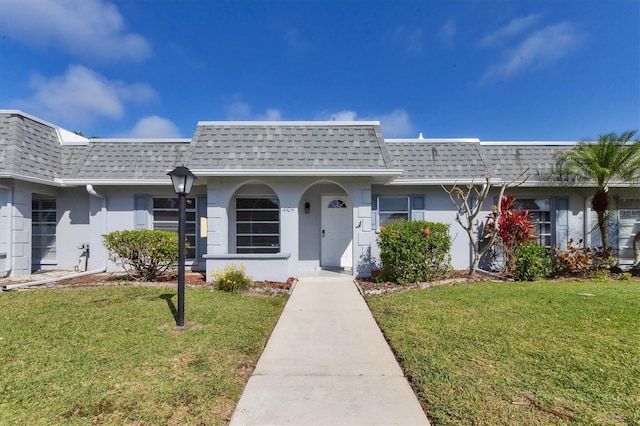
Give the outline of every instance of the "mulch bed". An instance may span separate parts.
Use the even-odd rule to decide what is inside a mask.
[[[170,277],[151,282],[136,281],[126,274],[118,273],[98,273],[54,282],[33,287],[41,289],[82,288],[102,286],[134,286],[165,287],[173,287],[177,286],[177,277]],[[286,282],[266,281],[254,282],[254,286],[248,292],[263,293],[287,293],[291,289],[295,282],[295,278],[289,278]],[[185,275],[185,285],[188,287],[196,287],[203,286],[213,287],[212,283],[206,281],[206,275],[202,273],[192,272],[187,272]],[[15,284],[20,283],[20,281],[14,281],[9,284]]]
[[[421,289],[444,285],[465,284],[477,282],[506,281],[495,274],[490,275],[477,272],[470,276],[468,270],[453,270],[449,278],[437,281],[417,283],[411,283],[402,285],[394,282],[377,282],[372,278],[360,278],[355,280],[362,294],[367,295],[380,295],[384,294],[402,292],[415,289]]]
[[[363,295],[379,295],[406,291],[416,289],[421,289],[445,285],[461,285],[480,282],[486,282],[507,281],[507,278],[498,275],[479,272],[469,275],[468,270],[454,270],[447,279],[432,282],[412,283],[403,285],[392,282],[377,282],[372,278],[359,278],[354,281]],[[99,273],[55,282],[28,288],[47,288],[51,289],[72,288],[83,288],[99,286],[140,286],[173,287],[177,286],[176,276],[152,282],[146,282],[136,281],[124,273]],[[288,294],[296,283],[296,278],[289,278],[286,282],[272,281],[263,281],[257,282],[246,292],[256,294]],[[187,287],[195,287],[204,286],[213,287],[212,283],[206,281],[205,273],[187,272],[185,276],[185,283]],[[640,277],[631,277],[632,281],[640,281]],[[617,274],[612,274],[611,279],[617,279]],[[15,284],[21,281],[13,281],[6,284]],[[573,278],[562,278],[565,280]]]

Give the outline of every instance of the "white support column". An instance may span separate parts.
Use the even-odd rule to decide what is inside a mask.
[[[228,253],[228,223],[227,206],[222,204],[228,199],[226,192],[223,191],[219,183],[210,181],[207,192],[207,254],[219,254]]]

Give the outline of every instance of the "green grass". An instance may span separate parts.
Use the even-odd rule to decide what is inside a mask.
[[[636,281],[584,281],[580,282],[485,283],[441,287],[367,299],[371,309],[435,425],[498,425],[553,424],[640,425],[640,283]]]
[[[257,297],[213,291],[209,288],[186,289],[185,328],[177,330],[170,305],[177,303],[174,289],[139,287],[106,287],[79,290],[33,290],[0,294],[0,425],[104,424],[167,425],[224,424],[230,417],[247,380],[286,301],[286,297]]]

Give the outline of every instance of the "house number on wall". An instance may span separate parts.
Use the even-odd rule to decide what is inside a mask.
[[[640,210],[620,210],[620,217],[623,218],[640,217]]]
[[[285,212],[292,212],[295,210],[292,208],[283,208],[282,211]]]

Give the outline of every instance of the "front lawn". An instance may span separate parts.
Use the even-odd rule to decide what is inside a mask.
[[[174,289],[131,286],[72,290],[34,290],[0,293],[0,425],[99,424],[170,425],[223,424],[228,421],[268,337],[286,301],[285,297],[261,297],[224,293],[205,288],[187,288],[185,302],[185,328],[177,330],[171,308],[177,303]]]
[[[367,298],[370,307],[435,425],[472,425],[573,424],[640,425],[640,284],[637,280],[623,281],[592,281],[516,283],[476,283],[410,291],[400,294]]]

